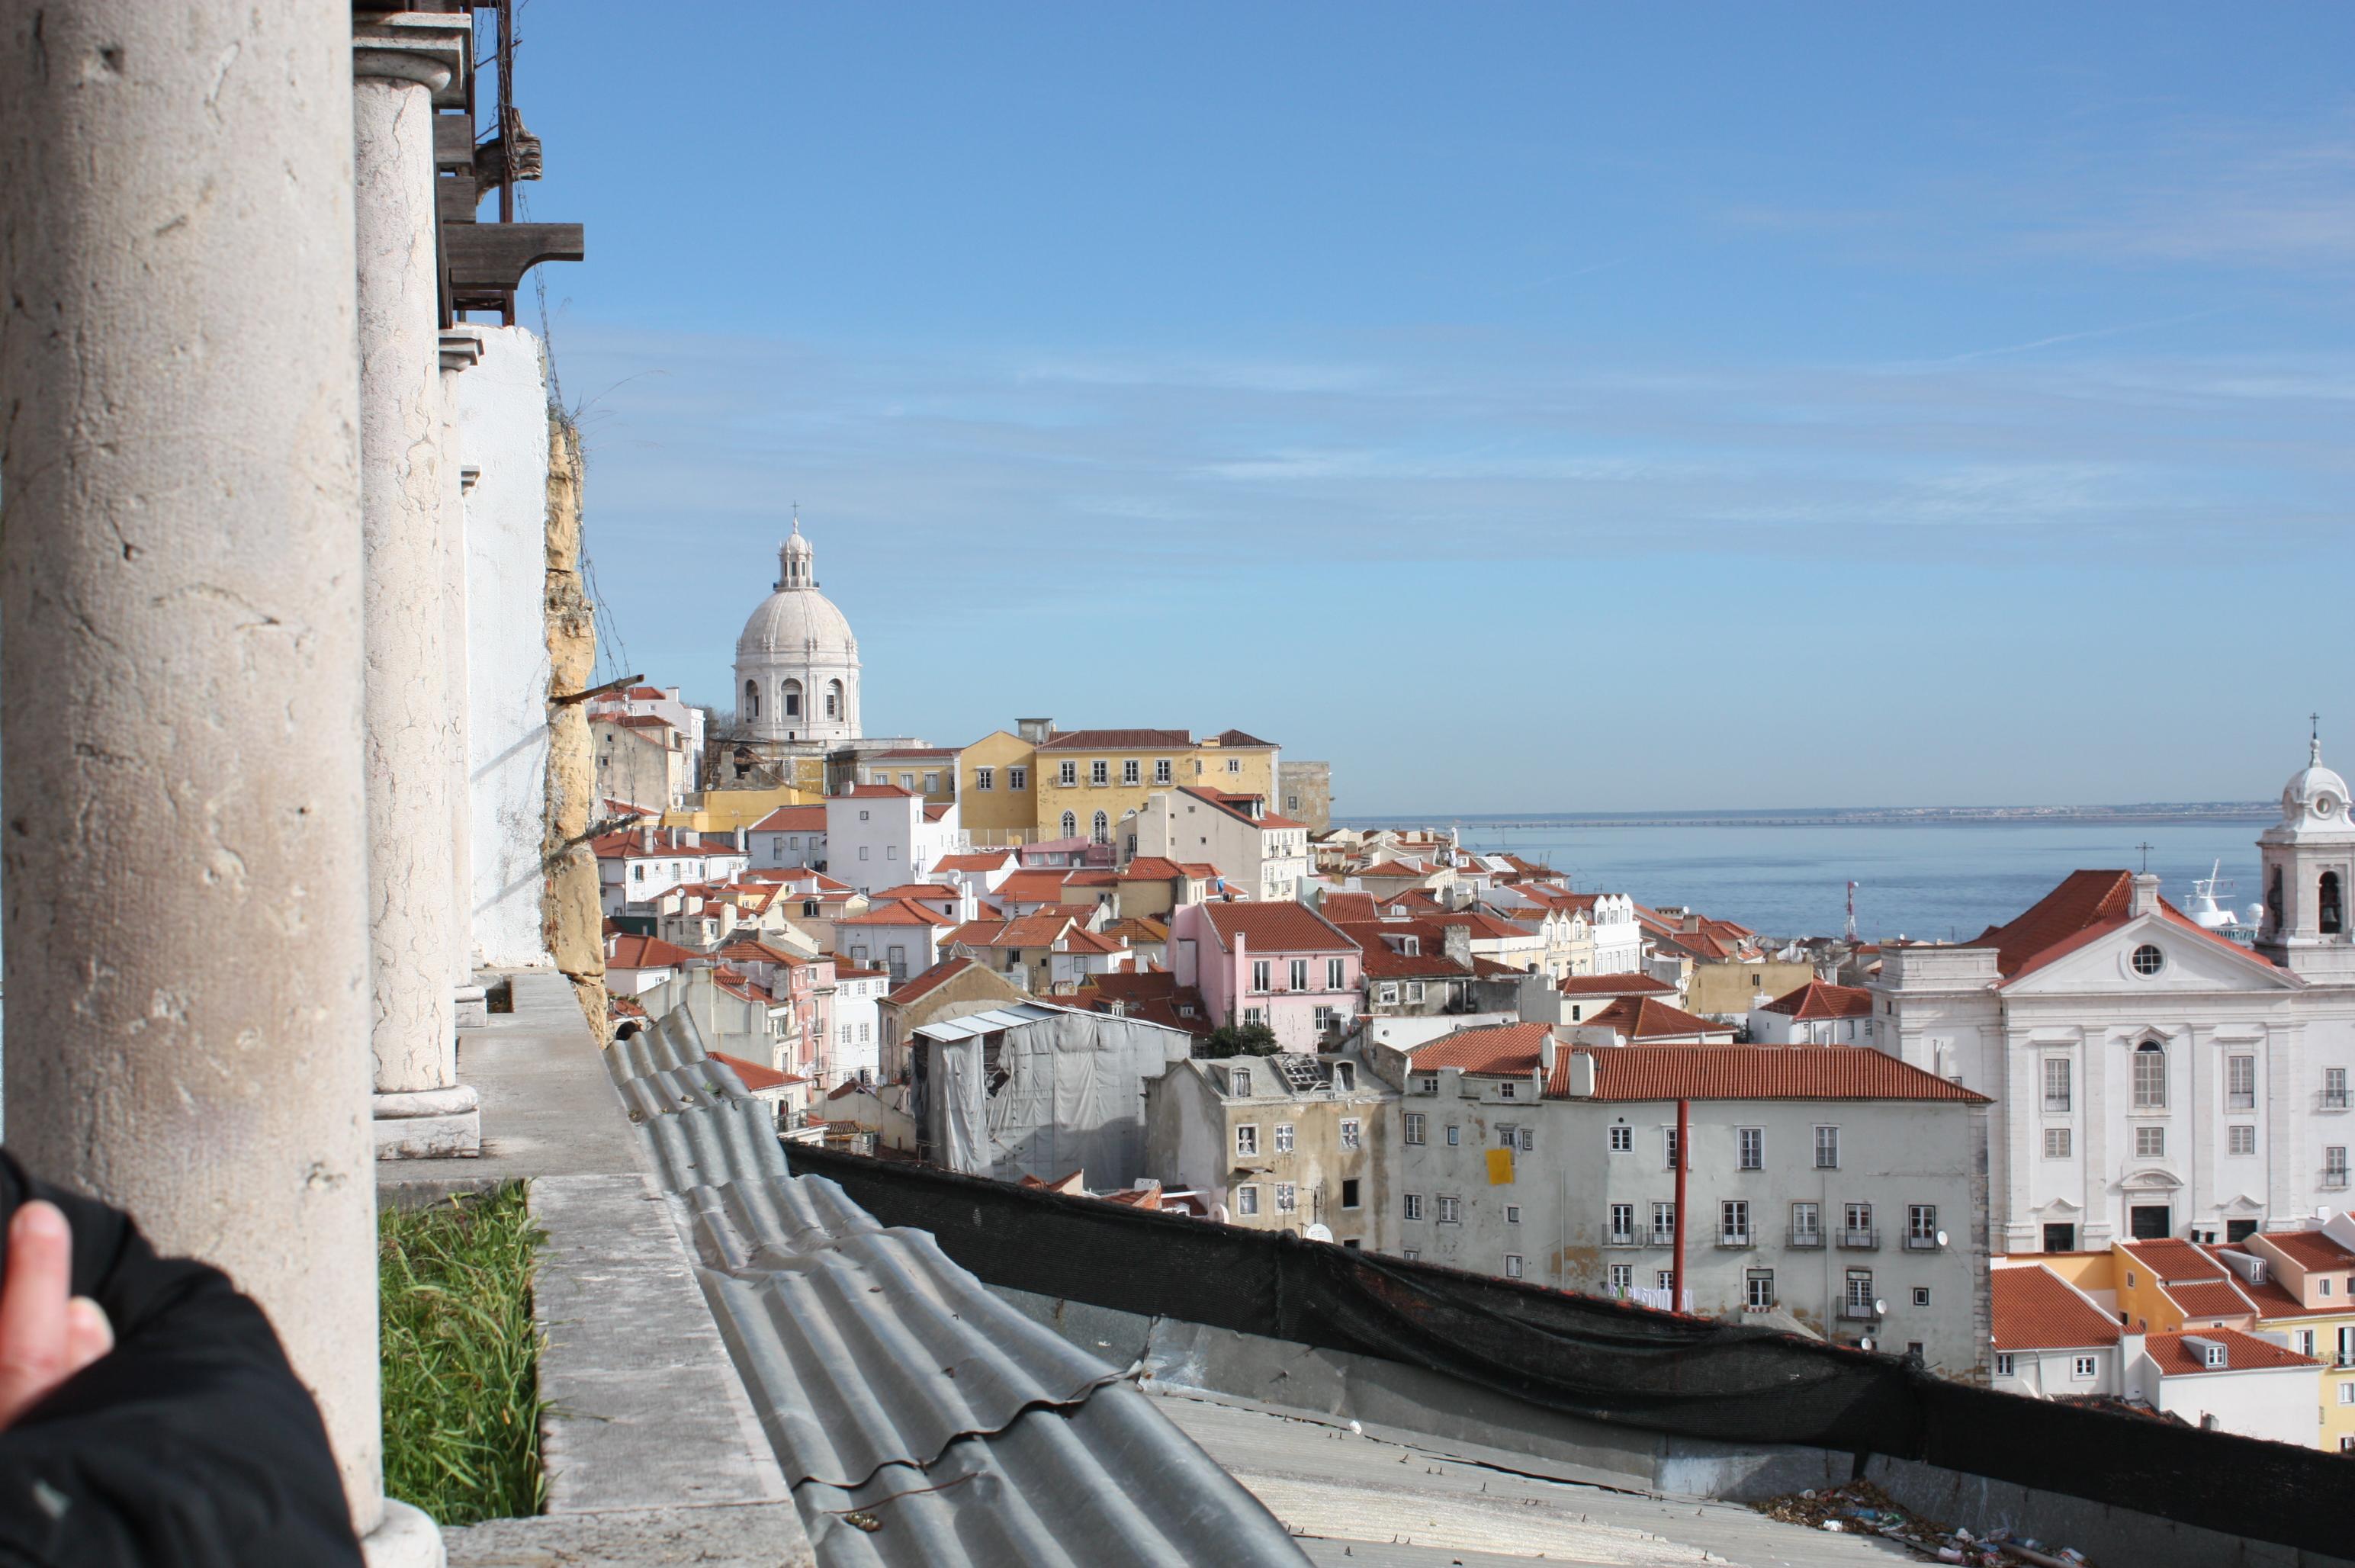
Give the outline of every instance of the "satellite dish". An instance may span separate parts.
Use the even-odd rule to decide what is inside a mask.
[[[1334,1238],[1328,1227],[1322,1223],[1315,1223],[1308,1226],[1304,1233],[1306,1239],[1314,1241],[1330,1243]]]
[[[1948,1244],[1948,1233],[1941,1230],[1936,1232],[1935,1240],[1938,1247],[1944,1250]]]
[[[1875,1348],[1874,1339],[1870,1336],[1860,1338],[1859,1347],[1866,1351],[1872,1351]]]
[[[1876,1316],[1886,1316],[1888,1309],[1886,1300],[1877,1298],[1874,1302],[1873,1306]]]

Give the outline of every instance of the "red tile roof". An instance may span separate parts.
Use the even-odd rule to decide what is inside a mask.
[[[2144,1349],[2165,1375],[2171,1376],[2319,1365],[2316,1360],[2248,1334],[2232,1328],[2200,1328],[2181,1332],[2156,1333],[2147,1336]],[[2228,1363],[2224,1368],[2209,1368],[2198,1348],[2184,1343],[2192,1337],[2225,1345]]]
[[[1435,874],[1437,868],[1420,868],[1395,861],[1387,861],[1367,866],[1355,874],[1362,878],[1420,880]]]
[[[1254,953],[1357,952],[1356,943],[1303,904],[1278,901],[1263,903],[1219,902],[1199,905],[1222,946],[1231,952],[1236,935],[1241,934]]]
[[[1990,1281],[1994,1346],[2002,1350],[2071,1349],[2116,1344],[2123,1330],[2113,1317],[2043,1264],[1993,1268]]]
[[[2318,1231],[2262,1232],[2265,1240],[2305,1268],[2319,1271],[2337,1271],[2355,1267],[2355,1253],[2332,1238]]]
[[[1143,751],[1149,750],[1191,750],[1194,743],[1189,731],[1183,730],[1110,729],[1060,732],[1038,746],[1039,751],[1061,750]]]
[[[1989,1100],[1876,1050],[1844,1046],[1630,1046],[1579,1052],[1592,1055],[1596,1064],[1596,1100],[1622,1101],[1787,1099],[1946,1101],[1985,1105]],[[1571,1050],[1558,1053],[1555,1072],[1547,1087],[1548,1097],[1568,1097]]]
[[[1559,988],[1563,994],[1572,996],[1651,997],[1673,995],[1676,987],[1648,976],[1630,973],[1605,975],[1590,975],[1565,976],[1559,982]]]
[[[1870,991],[1810,980],[1806,985],[1767,1004],[1762,1010],[1792,1017],[1795,1020],[1803,1021],[1870,1016],[1873,1001]]]
[[[889,992],[884,999],[901,1006],[913,1002],[970,968],[986,968],[975,960],[966,956],[953,956],[944,959],[904,982],[897,988]]]
[[[2236,1280],[2220,1279],[2164,1284],[2161,1288],[2188,1319],[2243,1317],[2254,1311],[2254,1303],[2243,1295]]]
[[[2126,1241],[2120,1243],[2133,1259],[2137,1260],[2162,1285],[2203,1280],[2224,1280],[2232,1277],[2226,1268],[2196,1244],[2176,1237]]]
[[[2008,980],[2047,964],[2129,923],[2134,874],[2125,870],[2080,870],[2072,872],[2053,891],[2009,923],[1989,928],[1967,946],[1996,947],[1998,972]],[[2161,919],[2252,964],[2265,962],[2246,949],[2199,926],[2162,899],[2158,907]]]
[[[917,793],[892,784],[859,783],[839,792],[837,797],[863,797],[868,798],[887,797],[913,798]]]
[[[1611,1028],[1633,1041],[1713,1033],[1732,1038],[1732,1026],[1713,1023],[1649,996],[1622,997],[1583,1021],[1583,1025]]]
[[[1257,795],[1226,793],[1200,788],[1181,786],[1178,793],[1199,800],[1249,826],[1264,829],[1304,828],[1306,824],[1267,811],[1264,807],[1264,797]],[[1254,816],[1249,808],[1253,803],[1263,805],[1260,814]]]
[[[1550,1030],[1542,1021],[1472,1027],[1415,1048],[1409,1052],[1408,1071],[1425,1072],[1452,1067],[1476,1076],[1521,1076],[1535,1072],[1540,1064],[1542,1043]]]
[[[959,749],[948,747],[910,747],[868,753],[863,760],[868,762],[898,760],[922,760],[939,761],[956,757]]]
[[[1257,738],[1239,730],[1231,729],[1221,731],[1215,739],[1221,748],[1247,748],[1251,747],[1276,749],[1277,743]]]
[[[753,831],[824,831],[826,827],[826,807],[822,805],[783,806],[751,826]]]
[[[1112,955],[1127,951],[1126,944],[1090,931],[1082,926],[1071,924],[1055,941],[1056,951],[1075,954]]]
[[[943,857],[934,862],[934,870],[986,871],[1001,869],[1016,858],[1011,850],[990,851],[954,854]]]
[[[612,955],[606,960],[608,970],[661,967],[685,967],[698,956],[687,949],[655,937],[634,934],[624,934],[614,939]]]
[[[708,1053],[711,1059],[721,1063],[734,1072],[746,1090],[753,1092],[782,1087],[793,1081],[783,1072],[733,1055],[715,1051]]]
[[[1380,917],[1376,900],[1369,894],[1334,890],[1326,891],[1317,904],[1321,913],[1337,924],[1365,923],[1376,922]]]
[[[1341,924],[1340,928],[1359,946],[1364,974],[1373,979],[1456,978],[1471,976],[1472,969],[1446,955],[1444,928],[1426,921],[1393,921]],[[1392,940],[1412,938],[1419,951],[1411,955],[1394,949]]]
[[[1069,870],[1057,868],[1018,870],[1007,876],[993,892],[993,896],[1004,901],[1060,902]]]
[[[908,899],[954,901],[961,896],[959,888],[936,884],[922,884],[911,883],[878,891],[870,896],[877,900]]]
[[[905,899],[896,899],[876,903],[863,913],[841,917],[835,923],[857,925],[923,925],[936,927],[952,926],[954,922],[927,908]]]

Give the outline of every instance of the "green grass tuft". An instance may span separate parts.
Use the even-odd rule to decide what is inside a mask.
[[[447,1527],[538,1513],[545,1503],[545,1477],[538,1451],[541,1413],[535,1368],[542,1343],[532,1318],[531,1290],[539,1232],[531,1221],[523,1185],[515,1182],[482,1197],[415,1211],[385,1210],[379,1216],[379,1280],[385,1485],[387,1495],[416,1506]]]

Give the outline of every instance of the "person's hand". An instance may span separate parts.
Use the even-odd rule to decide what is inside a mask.
[[[21,1204],[9,1225],[5,1281],[0,1281],[0,1429],[13,1424],[22,1413],[60,1384],[112,1349],[113,1334],[104,1310],[91,1298],[70,1296],[70,1232],[65,1215],[53,1204],[37,1200]]]

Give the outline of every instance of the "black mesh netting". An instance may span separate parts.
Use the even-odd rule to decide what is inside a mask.
[[[831,1178],[881,1223],[930,1232],[948,1257],[993,1285],[1375,1357],[1431,1371],[1579,1418],[1727,1444],[1797,1444],[1914,1460],[2260,1540],[2343,1554],[2339,1508],[2355,1498],[2355,1463],[2307,1449],[2200,1430],[2158,1418],[2016,1397],[1935,1377],[1894,1357],[1313,1242],[1018,1187],[936,1168],[786,1145],[793,1172]]]

